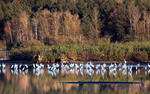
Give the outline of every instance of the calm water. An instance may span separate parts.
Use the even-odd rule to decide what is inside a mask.
[[[71,94],[69,93],[76,94],[149,94],[150,92],[150,65],[148,64],[143,65],[137,64],[105,64],[92,64],[92,62],[88,62],[90,63],[82,64],[74,64],[76,63],[68,64],[53,64],[47,65],[39,64],[35,65],[29,64],[11,64],[7,65],[3,64],[0,65],[0,94]]]

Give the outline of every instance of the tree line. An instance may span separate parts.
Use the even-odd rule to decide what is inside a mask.
[[[0,40],[6,41],[7,45],[12,45],[23,41],[32,40],[38,40],[50,45],[62,43],[83,43],[91,41],[95,41],[102,38],[109,40],[113,42],[118,41],[124,42],[131,41],[137,41],[150,40],[150,0],[1,0],[0,3]]]

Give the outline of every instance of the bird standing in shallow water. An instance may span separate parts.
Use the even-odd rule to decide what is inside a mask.
[[[2,67],[5,68],[6,66],[6,64],[2,64]]]
[[[127,62],[124,58],[124,62],[126,65]]]

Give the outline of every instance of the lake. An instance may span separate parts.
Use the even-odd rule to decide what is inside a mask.
[[[0,64],[0,94],[71,94],[69,93],[76,94],[127,94],[149,94],[150,90],[150,65],[148,64],[127,64],[123,62],[119,64],[113,63],[107,64],[103,63],[98,63],[86,62],[88,63],[80,64],[75,63],[67,64],[15,64]]]

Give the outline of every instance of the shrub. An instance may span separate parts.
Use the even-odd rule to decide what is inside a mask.
[[[51,62],[55,62],[55,60],[61,57],[65,57],[67,60],[82,61],[90,61],[88,60],[98,61],[102,60],[103,61],[122,61],[125,59],[127,59],[129,61],[141,62],[148,61],[150,56],[150,52],[149,48],[150,48],[149,44],[145,42],[139,43],[135,42],[121,43],[100,42],[98,43],[80,44],[62,44],[50,46],[47,46],[41,43],[33,44],[35,43],[22,43],[20,47],[14,48],[11,49],[10,54],[10,58],[13,59],[31,59],[36,55],[37,51],[41,57],[42,56],[44,60],[42,61]]]
[[[6,46],[0,39],[0,50],[6,50]],[[0,52],[0,58],[6,58],[6,52]]]
[[[148,54],[145,52],[133,52],[129,58],[131,58],[129,59],[135,62],[143,62],[148,61]]]
[[[36,46],[44,46],[44,43],[40,42],[42,41],[34,40],[27,40],[29,41],[20,42],[16,42],[18,43],[14,44],[13,48],[24,47],[24,48]]]

